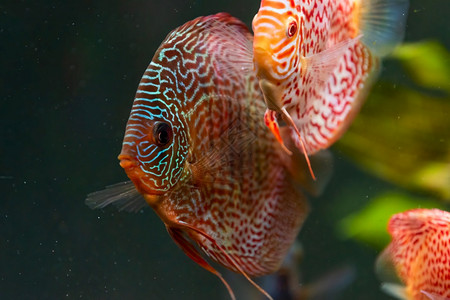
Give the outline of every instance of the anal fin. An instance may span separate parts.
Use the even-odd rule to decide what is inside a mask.
[[[183,234],[183,232],[181,229],[171,228],[168,226],[166,226],[167,231],[173,239],[176,244],[183,250],[185,254],[195,262],[202,267],[215,275],[220,278],[220,279],[226,287],[229,293],[232,300],[236,300],[234,293],[230,286],[220,273],[215,269],[200,255],[198,251]]]
[[[189,257],[195,261],[200,265],[206,269],[219,277],[226,286],[233,300],[235,300],[234,294],[228,284],[221,275],[221,274],[208,264],[199,254],[197,250],[191,245],[187,239],[183,237],[181,229],[174,233],[178,236],[174,237],[170,231],[174,232],[174,230],[167,227],[169,232],[174,239],[177,244],[182,248]],[[183,222],[180,222],[180,225],[184,226],[187,230],[191,230],[196,233],[202,236],[211,242],[226,258],[236,270],[240,273],[256,288],[265,296],[270,300],[274,299],[262,288],[250,278],[237,262],[233,255],[229,253],[220,245],[209,235],[205,232],[200,229]],[[179,238],[178,242],[175,238]],[[182,247],[186,244],[186,248]]]

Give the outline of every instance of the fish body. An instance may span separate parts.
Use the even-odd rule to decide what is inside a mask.
[[[380,57],[385,55],[402,39],[408,0],[327,0],[323,1],[307,0],[262,0],[260,8],[253,20],[254,40],[254,65],[267,108],[264,120],[282,145],[284,141],[279,134],[278,120],[281,116],[291,129],[291,135],[297,147],[307,154],[311,154],[328,147],[340,137],[358,112],[378,70]]]
[[[401,299],[414,300],[438,300],[450,299],[450,213],[436,209],[416,209],[393,215],[388,225],[388,230],[392,237],[392,241],[379,257],[376,266],[377,272],[381,279],[387,282],[382,286],[385,291]]]
[[[251,62],[252,35],[243,23],[227,14],[221,14],[198,18],[183,25],[171,32],[158,48],[139,85],[127,125],[122,150],[119,156],[120,163],[138,191],[164,222],[169,233],[186,254],[204,268],[219,276],[228,286],[219,273],[207,263],[202,254],[225,267],[248,277],[267,274],[277,270],[306,217],[308,210],[306,198],[296,187],[302,176],[293,176],[293,172],[301,173],[306,169],[302,161],[286,155],[265,125],[262,118],[266,107],[255,75],[245,69]],[[92,195],[86,202],[95,209],[113,203],[126,210],[138,210],[144,205],[128,183],[123,186],[113,186],[109,192]]]

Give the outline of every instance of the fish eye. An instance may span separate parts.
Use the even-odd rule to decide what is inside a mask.
[[[291,20],[288,25],[286,33],[287,37],[291,38],[292,37],[296,34],[298,26],[296,20]]]
[[[153,134],[154,140],[156,145],[162,147],[166,145],[171,141],[172,137],[172,130],[171,126],[167,123],[163,122],[158,122],[154,125],[153,130]]]

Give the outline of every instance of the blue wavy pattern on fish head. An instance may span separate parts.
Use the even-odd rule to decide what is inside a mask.
[[[189,146],[187,128],[183,115],[179,113],[180,108],[176,93],[172,90],[173,84],[160,84],[164,82],[169,82],[174,78],[170,68],[160,66],[152,62],[147,69],[139,85],[127,125],[121,153],[119,157],[121,164],[127,171],[128,175],[132,181],[139,181],[138,186],[148,195],[161,195],[170,190],[181,179],[184,169]]]

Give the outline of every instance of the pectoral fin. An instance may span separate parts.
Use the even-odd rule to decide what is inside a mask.
[[[310,85],[318,89],[323,87],[339,64],[344,54],[348,49],[352,47],[361,39],[362,35],[360,35],[352,39],[347,39],[330,47],[327,49],[307,57],[302,57],[302,67],[303,73],[309,72],[312,79]]]

